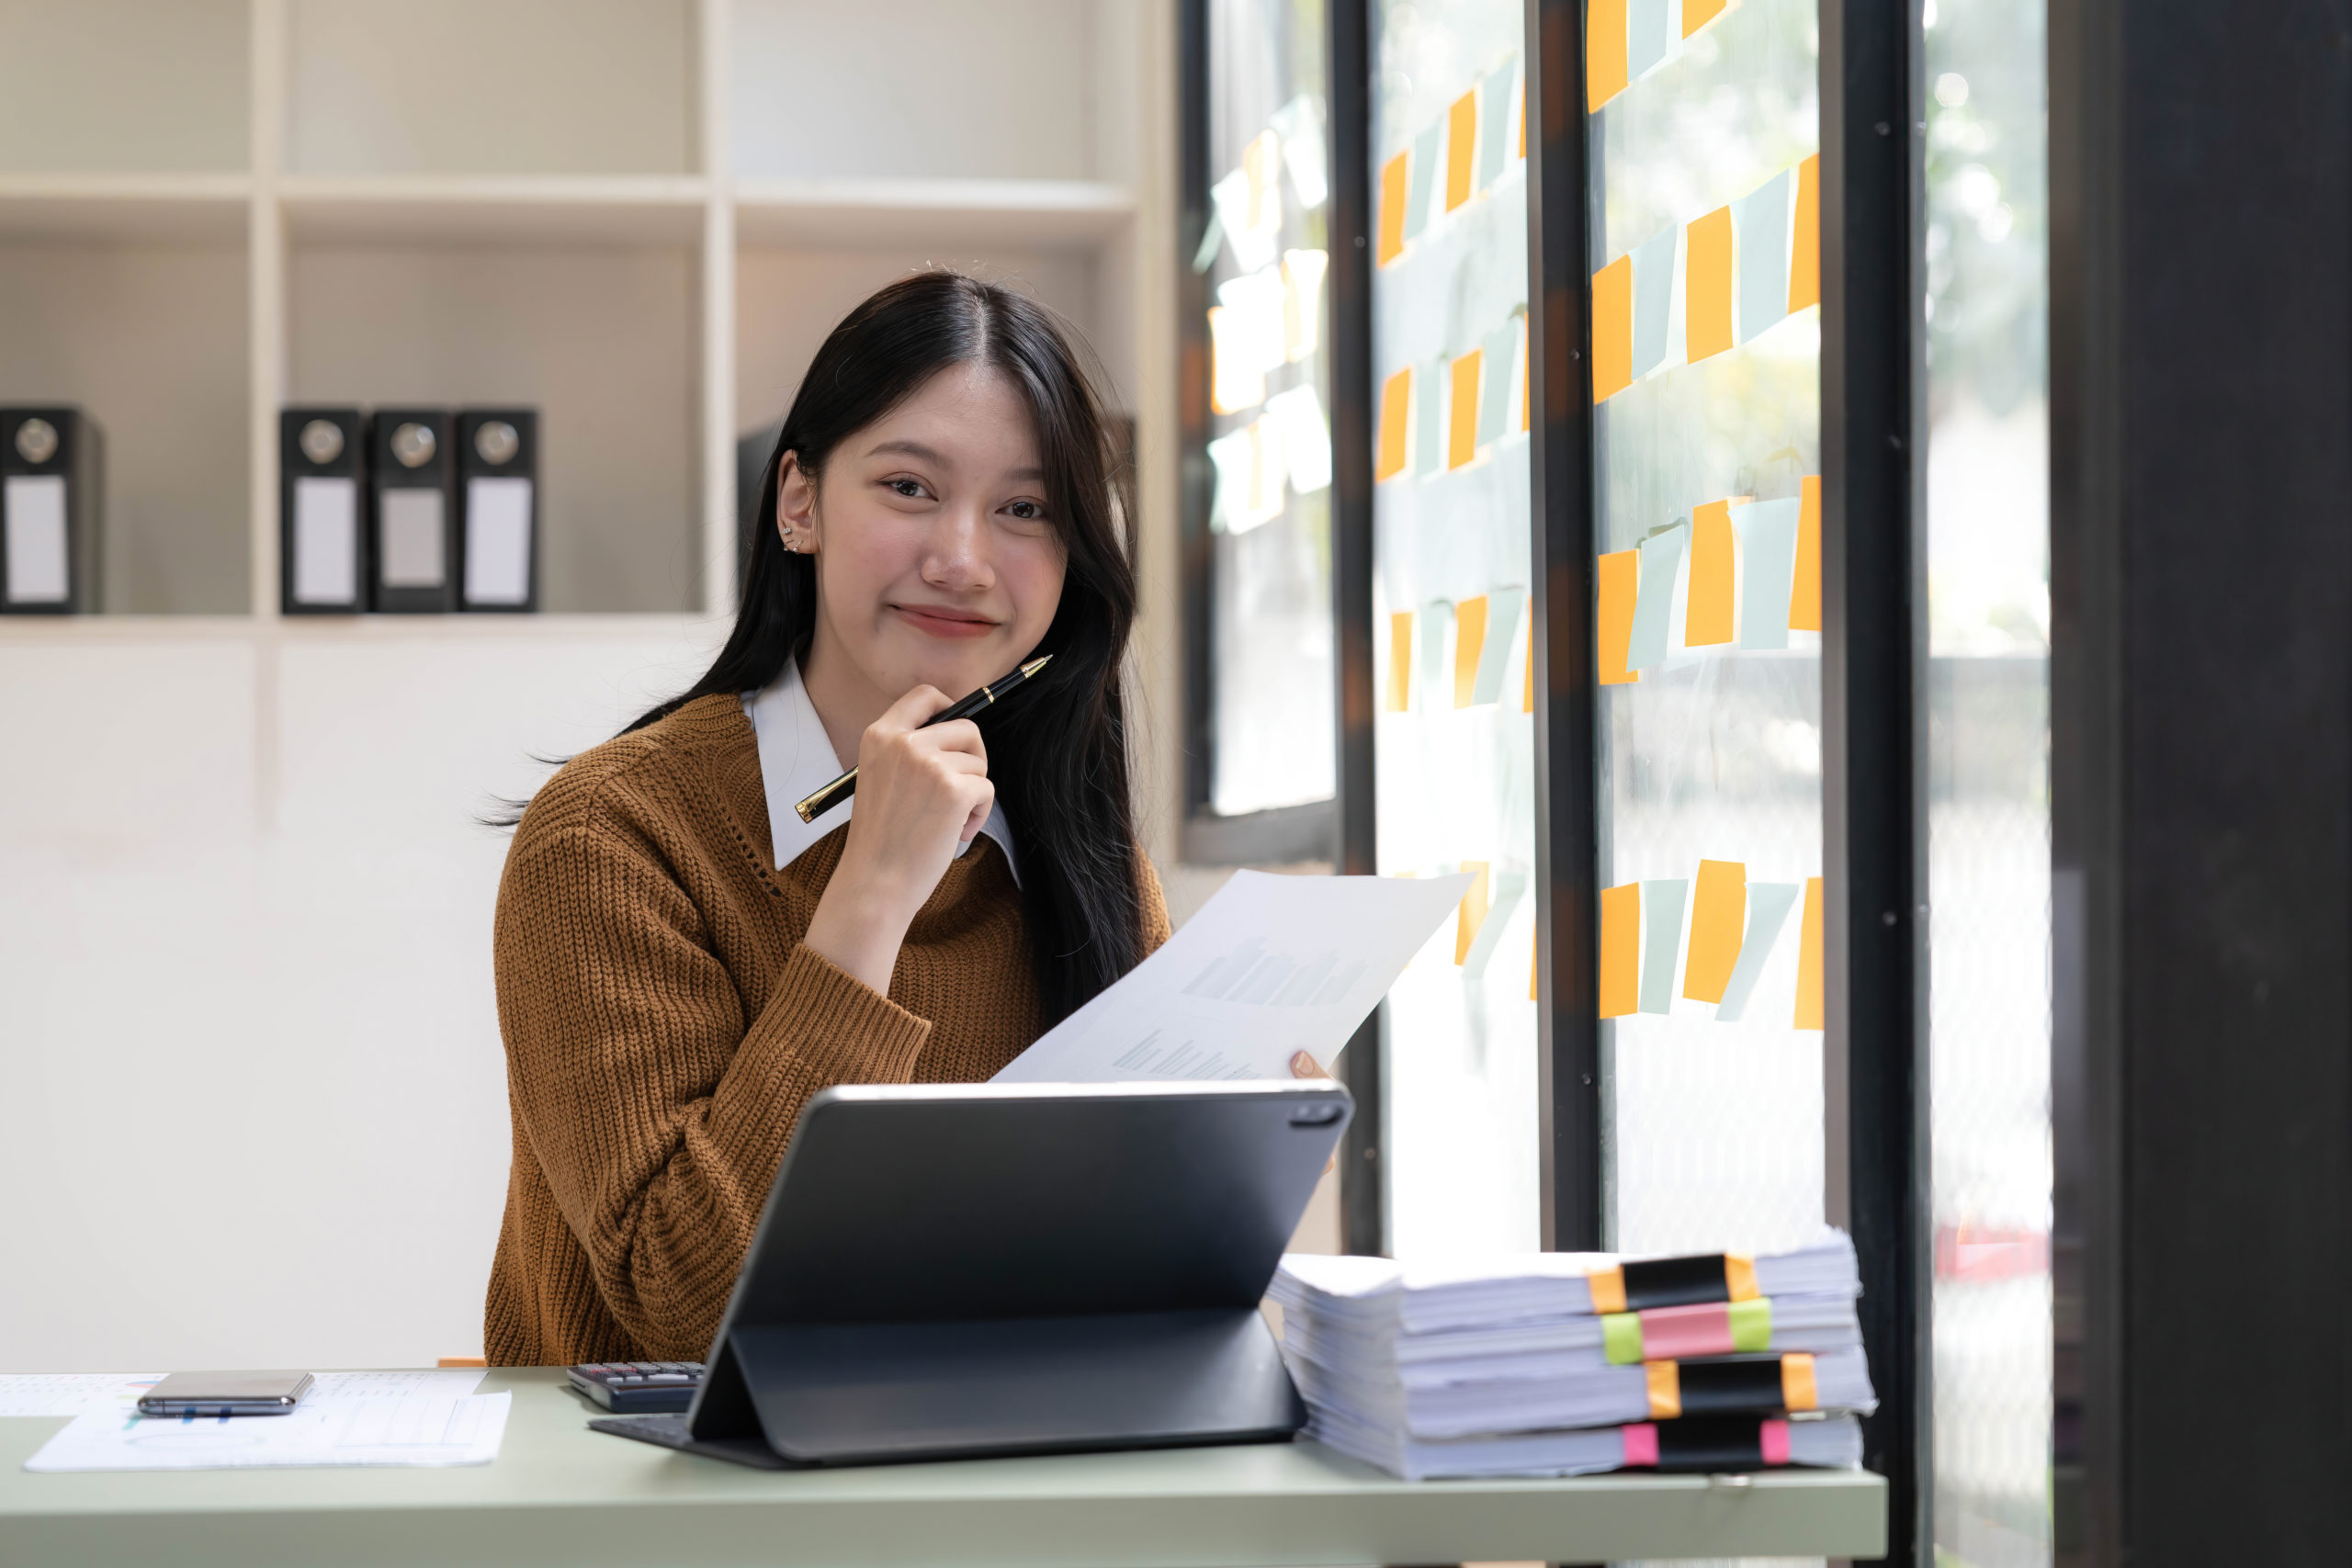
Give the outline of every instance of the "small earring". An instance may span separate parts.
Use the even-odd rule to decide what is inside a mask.
[[[783,535],[782,541],[783,547],[786,552],[797,553],[798,547],[793,536],[789,533]]]

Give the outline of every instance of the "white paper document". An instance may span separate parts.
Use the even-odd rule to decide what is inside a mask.
[[[478,1369],[322,1373],[294,1411],[282,1416],[142,1417],[135,1409],[136,1389],[127,1398],[85,1405],[25,1466],[34,1472],[124,1471],[356,1466],[434,1467],[488,1463],[497,1456],[511,1401],[507,1393],[472,1393],[484,1373]],[[62,1379],[6,1380],[61,1383]]]
[[[1207,1081],[1291,1077],[1290,1058],[1303,1049],[1326,1068],[1445,918],[1455,910],[1473,879],[1465,874],[1429,879],[1280,875],[1241,871],[1153,955],[1045,1035],[995,1077],[1001,1082]]]
[[[0,1417],[74,1416],[91,1409],[116,1409],[134,1403],[166,1374],[159,1372],[111,1373],[0,1374]]]

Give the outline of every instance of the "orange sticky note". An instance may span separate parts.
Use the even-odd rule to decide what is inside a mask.
[[[1522,433],[1529,431],[1532,415],[1531,376],[1530,365],[1532,358],[1532,322],[1522,322],[1522,351],[1521,357],[1521,382],[1520,388],[1521,416],[1520,428]]]
[[[1380,209],[1376,254],[1377,265],[1385,266],[1396,259],[1403,252],[1408,197],[1408,152],[1400,152],[1384,164],[1381,176]]]
[[[1383,385],[1375,479],[1385,481],[1403,473],[1408,464],[1412,370],[1409,366],[1392,374]]]
[[[1475,348],[1451,364],[1451,406],[1446,465],[1449,469],[1460,468],[1471,462],[1476,451],[1483,351]]]
[[[1387,674],[1386,712],[1408,711],[1410,690],[1410,666],[1414,618],[1411,611],[1391,613],[1391,644]]]
[[[1541,955],[1541,931],[1540,927],[1533,932],[1531,946],[1531,961],[1529,999],[1534,1001],[1539,1000],[1540,964]]]
[[[1602,1020],[1628,1015],[1638,1010],[1640,886],[1638,882],[1602,890],[1600,895],[1599,1015]]]
[[[1472,705],[1487,627],[1488,600],[1483,595],[1461,601],[1455,607],[1456,641],[1454,672],[1454,705],[1461,708]]]
[[[1632,380],[1634,280],[1631,254],[1620,257],[1593,276],[1591,317],[1593,397],[1596,405],[1629,386]],[[1728,338],[1728,286],[1725,282],[1725,333]],[[1727,208],[1723,212],[1728,225]]]
[[[1524,677],[1523,713],[1532,714],[1534,710],[1535,683],[1533,676],[1536,656],[1533,618],[1531,615],[1528,619],[1529,624]]]
[[[1695,507],[1690,560],[1685,646],[1690,648],[1728,644],[1734,640],[1735,534],[1728,518],[1729,500],[1717,500]]]
[[[1639,550],[1635,549],[1601,555],[1598,559],[1597,584],[1598,682],[1602,685],[1638,682],[1639,675],[1627,667],[1639,572]]]
[[[1797,173],[1788,305],[1791,313],[1820,302],[1820,191],[1819,155],[1814,154],[1799,163]]]
[[[1686,337],[1688,359],[1691,364],[1733,348],[1734,229],[1730,207],[1722,207],[1688,224],[1686,233]]]
[[[1597,112],[1628,85],[1628,0],[1589,0],[1586,28],[1589,112]]]
[[[1824,878],[1812,876],[1806,883],[1801,922],[1793,1028],[1800,1030],[1824,1030]]]
[[[1801,479],[1801,503],[1797,527],[1789,619],[1791,630],[1822,630],[1821,536],[1822,477],[1808,474]]]
[[[1449,112],[1445,209],[1451,212],[1468,200],[1472,189],[1476,118],[1476,94],[1475,88],[1455,100]]]
[[[1740,953],[1746,913],[1746,885],[1744,863],[1701,860],[1693,896],[1683,997],[1713,1004],[1721,1001]]]
[[[1488,912],[1490,902],[1490,867],[1488,862],[1465,860],[1461,863],[1460,870],[1472,874],[1474,879],[1458,907],[1455,964],[1464,964]]]
[[[1726,9],[1730,0],[1684,0],[1682,14],[1682,31],[1685,38],[1691,36]]]

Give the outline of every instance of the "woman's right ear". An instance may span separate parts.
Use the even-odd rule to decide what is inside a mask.
[[[784,548],[790,553],[815,554],[815,489],[794,452],[786,452],[779,466],[776,523]]]

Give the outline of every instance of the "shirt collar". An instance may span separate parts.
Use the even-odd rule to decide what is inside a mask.
[[[764,688],[741,698],[755,732],[761,773],[771,823],[773,857],[778,870],[789,865],[820,840],[851,820],[856,804],[854,795],[807,823],[795,810],[796,804],[831,781],[842,771],[801,677],[797,660],[787,659],[783,673]],[[1020,876],[1008,820],[998,802],[978,831],[995,841],[1017,886]],[[959,858],[969,846],[958,846]]]

